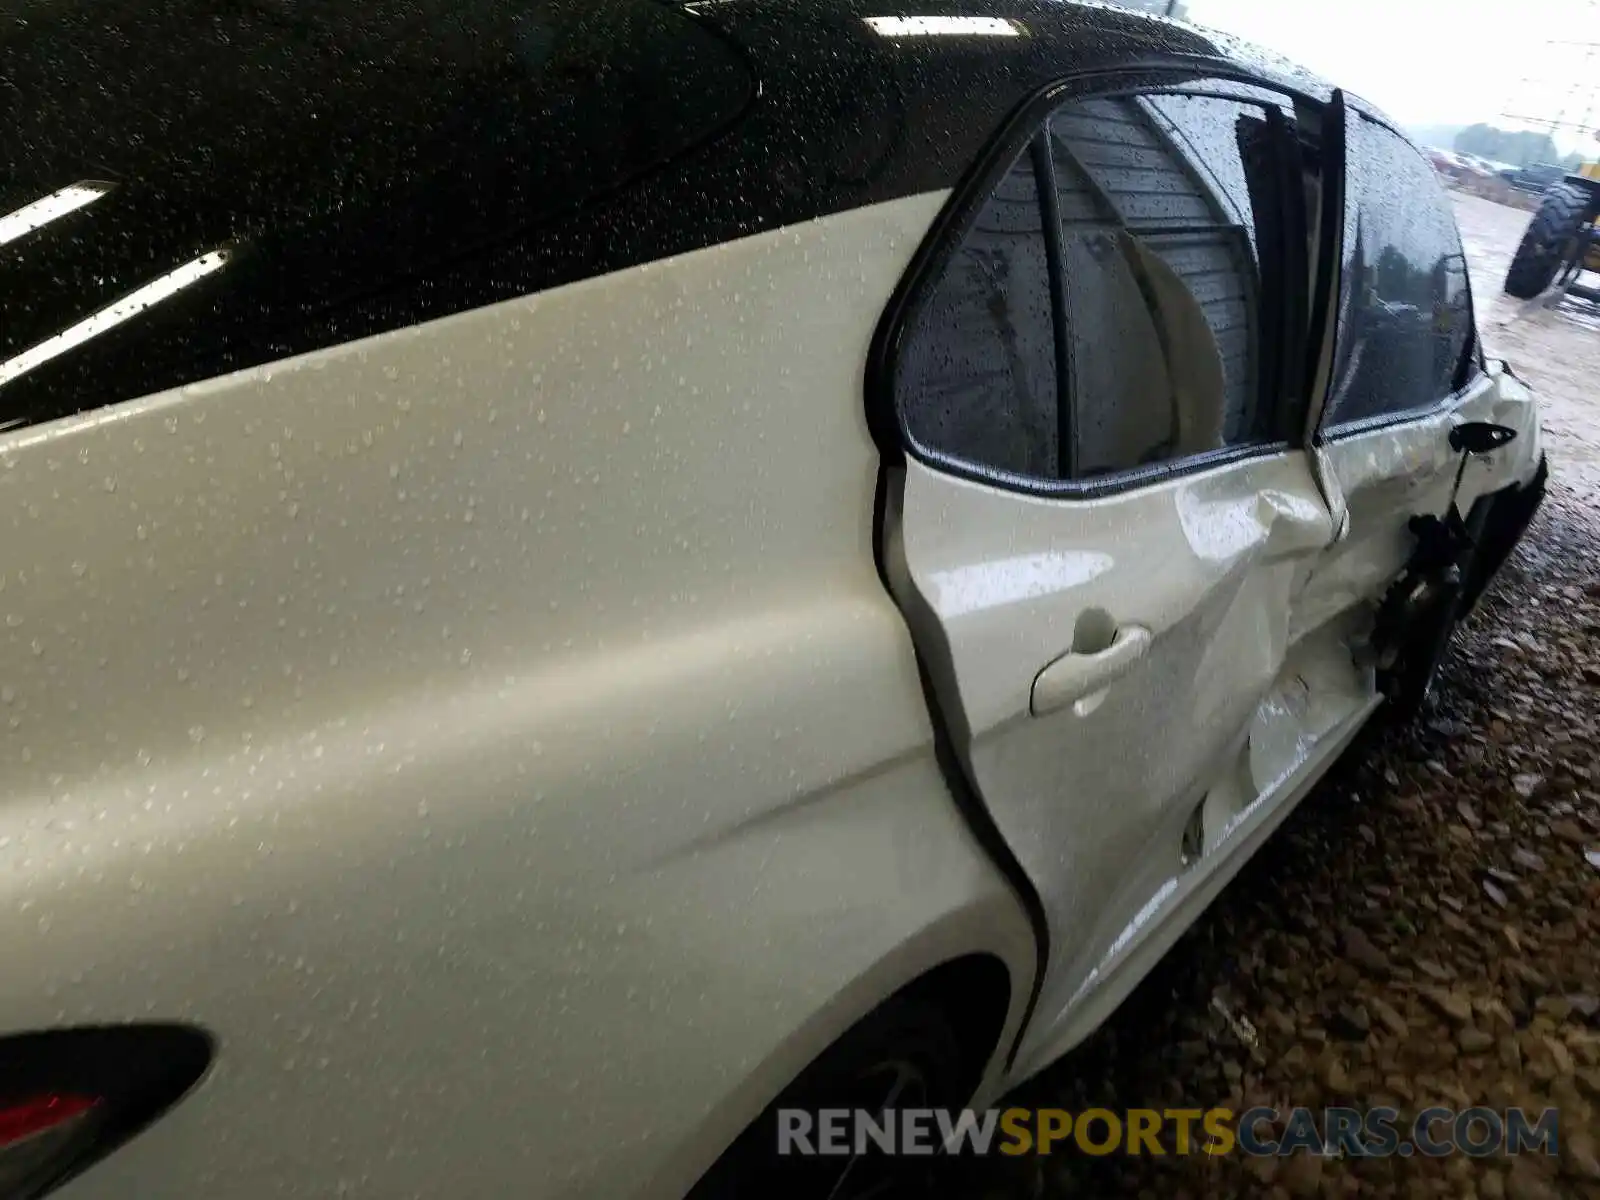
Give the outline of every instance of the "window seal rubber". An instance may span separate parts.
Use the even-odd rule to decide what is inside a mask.
[[[1320,444],[1333,444],[1366,434],[1436,418],[1451,411],[1467,400],[1468,394],[1475,390],[1488,375],[1483,371],[1472,376],[1465,385],[1426,405],[1394,412],[1379,413],[1340,425],[1326,427],[1321,431]]]
[[[1070,385],[1073,365],[1073,355],[1068,317],[1065,281],[1065,252],[1059,198],[1055,186],[1055,170],[1049,136],[1042,127],[1028,142],[1041,214],[1052,308],[1052,327],[1056,373],[1057,457],[1058,469],[1068,479],[1076,474],[1077,458]]]

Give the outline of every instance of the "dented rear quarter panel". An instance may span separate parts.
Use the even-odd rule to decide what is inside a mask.
[[[9,546],[0,581],[0,922],[0,1033],[77,1023],[179,1018],[214,1032],[220,1057],[194,1098],[64,1191],[63,1196],[514,1195],[679,1194],[775,1091],[855,1019],[922,970],[968,951],[997,954],[1012,973],[1012,1028],[1030,987],[1035,943],[1022,911],[945,792],[908,633],[876,575],[870,538],[876,463],[859,402],[859,371],[872,325],[942,194],[852,212],[15,434],[0,441],[0,508]]]

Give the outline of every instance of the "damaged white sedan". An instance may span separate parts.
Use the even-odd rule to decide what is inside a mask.
[[[93,17],[47,0],[0,34],[0,76],[13,100],[0,152],[0,1197],[116,1198],[837,1196],[879,1194],[882,1168],[774,1158],[774,1107],[985,1104],[1063,1054],[1103,1020],[1382,705],[1423,706],[1450,636],[1531,519],[1546,480],[1534,396],[1480,348],[1461,242],[1428,159],[1378,112],[1318,80],[1186,26],[1100,6],[1026,0],[895,17],[851,1],[486,0],[476,6],[101,4]]]

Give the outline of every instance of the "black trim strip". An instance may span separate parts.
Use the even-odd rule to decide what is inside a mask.
[[[1062,223],[1051,149],[1048,136],[1041,130],[1029,143],[1044,226],[1043,230],[1050,289],[1057,390],[1058,468],[1068,479],[1076,475],[1077,457],[1072,415],[1071,388],[1073,361],[1065,289],[1065,258]]]
[[[941,473],[1002,489],[1051,499],[1070,500],[1091,500],[1198,474],[1225,466],[1284,453],[1292,448],[1288,441],[1278,441],[1240,444],[1185,457],[1080,480],[1044,481],[987,468],[920,446],[912,446],[912,456]]]
[[[1316,428],[1304,432],[1314,444],[1320,444],[1326,403],[1334,385],[1334,374],[1337,370],[1337,322],[1333,315],[1343,287],[1343,265],[1340,250],[1346,222],[1346,101],[1344,92],[1336,90],[1322,113],[1321,150],[1321,199],[1315,279],[1316,285],[1309,324],[1311,334],[1304,387],[1309,403],[1306,420],[1310,421],[1310,410],[1317,409]],[[1323,357],[1329,358],[1330,376],[1322,396],[1317,396],[1316,385]]]
[[[1013,888],[1028,917],[1035,942],[1037,966],[1020,1022],[1005,1056],[1005,1068],[1009,1071],[1014,1065],[1037,1008],[1051,960],[1049,926],[1043,899],[984,803],[974,783],[969,778],[949,734],[950,727],[920,650],[916,655],[919,678],[932,720],[936,761],[953,800],[980,845]]]
[[[1299,441],[1310,405],[1310,386],[1302,369],[1310,342],[1311,271],[1307,253],[1308,223],[1304,171],[1297,132],[1279,110],[1268,110],[1268,121],[1273,133],[1273,151],[1278,167],[1280,195],[1280,246],[1284,297],[1281,323],[1282,343],[1275,351],[1274,368],[1276,395],[1273,429],[1288,439]],[[1295,422],[1292,429],[1283,418],[1282,406],[1288,406]]]
[[[1324,427],[1318,444],[1334,444],[1361,435],[1429,420],[1447,413],[1466,401],[1469,393],[1481,386],[1485,376],[1477,375],[1472,378],[1465,387],[1423,408],[1410,409],[1395,413],[1380,413],[1338,426]]]
[[[1006,1053],[1005,1068],[1011,1070],[1034,1013],[1042,990],[1050,955],[1049,929],[1042,897],[998,827],[965,769],[950,732],[953,726],[938,695],[923,646],[914,637],[910,638],[920,686],[928,710],[936,763],[952,800],[977,842],[1012,888],[1029,921],[1036,949],[1036,971],[1018,1028]],[[890,473],[896,467],[881,462],[876,479],[872,525],[874,561],[886,591],[910,627],[912,623],[905,604],[892,590],[886,557],[891,483]],[[896,509],[903,509],[903,491]],[[903,474],[898,485],[903,488]]]

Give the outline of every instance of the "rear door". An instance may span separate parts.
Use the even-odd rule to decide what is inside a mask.
[[[1496,371],[1486,371],[1478,349],[1466,260],[1449,200],[1421,152],[1384,124],[1351,108],[1344,113],[1345,170],[1338,254],[1340,283],[1334,320],[1336,333],[1328,381],[1311,425],[1332,508],[1341,518],[1341,535],[1320,562],[1302,603],[1301,619],[1315,625],[1356,604],[1377,600],[1400,571],[1415,545],[1406,523],[1413,513],[1444,514],[1459,458],[1448,446],[1449,431],[1458,421],[1490,420],[1536,435],[1534,410],[1527,391]],[[1462,511],[1479,495],[1506,485],[1524,446],[1469,463],[1461,491]]]
[[[1269,748],[1297,744],[1281,690],[1293,602],[1334,527],[1299,443],[1307,244],[1292,106],[1277,94],[1238,83],[1190,82],[1068,94],[1016,131],[916,272],[899,325],[891,325],[885,374],[907,456],[889,478],[882,550],[892,589],[908,617],[963,772],[1038,896],[1049,932],[1049,955],[1022,1066],[1050,1057],[1093,989],[1135,955],[1146,934],[1190,898],[1221,848],[1284,774]]]

